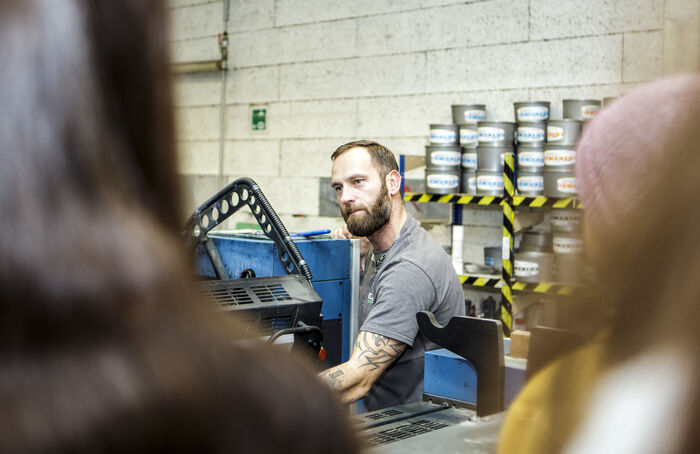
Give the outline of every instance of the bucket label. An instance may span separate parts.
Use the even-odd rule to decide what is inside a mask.
[[[518,127],[517,132],[517,138],[518,142],[530,143],[535,142],[541,142],[545,140],[545,130],[540,128],[530,127]]]
[[[520,151],[518,154],[518,165],[525,167],[540,167],[544,166],[544,152],[540,151]]]
[[[477,175],[477,179],[476,183],[477,189],[482,190],[503,190],[504,186],[503,175]]]
[[[569,228],[578,227],[581,223],[581,215],[568,215],[559,213],[561,214],[552,215],[550,219],[550,223],[554,226],[562,228]]]
[[[453,189],[459,187],[459,176],[451,174],[427,174],[426,177],[426,187],[434,189]]]
[[[555,149],[553,150],[546,150],[544,153],[544,161],[545,165],[553,167],[570,165],[575,163],[576,152],[573,150],[565,150]]]
[[[596,105],[583,105],[580,109],[582,118],[585,119],[590,119],[594,117],[598,112],[600,110],[600,106]]]
[[[578,253],[582,252],[583,248],[583,240],[579,238],[563,237],[556,237],[556,235],[553,239],[553,249],[555,253],[560,254],[567,254]]]
[[[468,189],[470,193],[476,193],[477,187],[477,180],[476,176],[470,176],[468,179]]]
[[[554,126],[547,126],[547,142],[556,142],[564,140],[564,129],[560,127]]]
[[[516,277],[533,277],[539,275],[539,263],[535,262],[520,260],[515,259],[514,262],[514,269]]]
[[[549,111],[548,107],[544,106],[525,106],[517,109],[517,117],[518,121],[544,121],[548,119],[549,115]]]
[[[485,110],[464,110],[464,119],[465,123],[475,123],[479,121],[486,121],[486,115]]]
[[[457,136],[455,130],[437,129],[430,129],[430,142],[437,144],[452,144],[457,142]]]
[[[497,142],[505,140],[505,130],[501,128],[482,126],[484,127],[478,127],[478,138],[479,142]]]
[[[438,166],[459,166],[461,158],[459,151],[434,151],[430,153],[430,160],[433,165]]]
[[[565,193],[574,194],[578,193],[577,188],[577,183],[575,177],[566,177],[557,179],[557,191]]]
[[[464,129],[460,128],[460,145],[472,145],[478,143],[478,132],[474,130],[470,129]]]
[[[463,153],[461,159],[462,167],[469,169],[476,169],[477,167],[477,153]]]
[[[532,175],[528,176],[519,176],[517,179],[517,189],[522,192],[532,192],[543,191],[544,187],[544,179],[542,175]]]

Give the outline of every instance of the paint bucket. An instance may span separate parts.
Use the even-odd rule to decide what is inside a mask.
[[[460,190],[460,178],[461,170],[459,166],[456,166],[452,168],[426,168],[425,173],[425,183],[426,193],[431,194],[447,194],[458,193]]]
[[[552,247],[555,254],[583,254],[583,239],[578,234],[572,233],[565,233],[560,232],[552,234]]]
[[[583,262],[583,254],[554,254],[555,275],[556,281],[565,284],[569,284],[580,285],[584,283]]]
[[[447,146],[452,146],[459,145],[458,134],[458,125],[454,124],[430,124],[430,145]]]
[[[573,171],[575,163],[576,153],[574,145],[560,145],[546,144],[544,147],[544,163],[545,167],[559,171]]]
[[[455,124],[476,124],[477,122],[486,120],[486,108],[484,104],[471,104],[467,105],[451,105],[452,113],[452,119]]]
[[[477,189],[477,194],[480,195],[503,196],[504,183],[503,174],[502,172],[488,172],[479,170],[476,175],[477,175],[476,185]]]
[[[466,148],[462,147],[461,164],[463,171],[467,171],[476,172],[478,163],[478,158],[477,149],[473,148]]]
[[[553,170],[545,167],[543,172],[544,182],[544,194],[546,197],[561,198],[574,197],[578,194],[575,175],[573,169],[566,171]]]
[[[535,146],[527,144],[519,144],[517,150],[517,172],[537,173],[541,173],[544,167],[544,149],[539,146]]]
[[[517,127],[517,132],[516,134],[518,143],[533,144],[540,144],[544,143],[547,136],[547,126],[546,122],[534,122],[530,123],[519,123]]]
[[[521,252],[527,251],[546,252],[552,253],[552,235],[546,232],[533,230],[523,231],[518,250]]]
[[[519,123],[532,122],[542,122],[549,119],[550,102],[540,101],[536,101],[534,102],[518,102],[514,103],[515,121]]]
[[[508,147],[512,147],[514,142],[515,124],[510,122],[482,121],[478,123],[478,146]]]
[[[533,173],[519,171],[516,180],[516,186],[519,195],[531,197],[542,196],[544,193],[544,180],[541,172]]]
[[[575,233],[581,231],[583,220],[583,211],[578,209],[556,209],[550,211],[550,230],[554,233]]]
[[[553,253],[533,251],[523,251],[515,254],[514,261],[514,276],[517,281],[536,283],[545,283],[554,281],[554,258]]]
[[[433,168],[446,168],[459,167],[461,164],[461,148],[458,146],[440,146],[429,145],[425,146],[426,152],[426,167]]]
[[[572,145],[576,143],[581,133],[582,127],[582,122],[578,120],[563,119],[565,120],[550,120],[547,124],[547,142],[550,143],[562,145]]]
[[[563,118],[567,119],[571,119],[584,121],[592,119],[598,112],[601,106],[601,101],[590,99],[586,100],[566,99],[563,102]]]
[[[476,179],[476,172],[472,171],[463,170],[461,177],[461,193],[473,195],[477,194]]]
[[[473,148],[477,146],[478,142],[478,132],[476,124],[459,124],[459,142],[462,147],[468,147]]]
[[[511,147],[485,147],[479,146],[477,149],[477,165],[479,171],[494,172],[503,172],[504,168],[505,155],[509,154],[514,156],[514,149]]]

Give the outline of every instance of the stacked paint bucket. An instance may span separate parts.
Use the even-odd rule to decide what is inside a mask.
[[[478,195],[493,196],[503,196],[504,182],[503,176],[505,158],[506,154],[514,155],[514,144],[515,124],[510,122],[488,121],[479,121],[477,125],[478,138],[477,151],[476,191]]]
[[[516,280],[524,282],[537,283],[546,283],[554,281],[554,262],[555,258],[552,252],[552,235],[546,232],[531,231],[527,231],[523,233],[518,250],[515,254],[514,267],[514,276]]]
[[[544,192],[544,181],[543,177],[544,163],[544,146],[546,138],[546,123],[549,118],[550,103],[543,101],[521,102],[514,103],[515,119],[517,123],[517,158],[516,187],[519,194],[525,196],[541,196]]]
[[[552,241],[554,256],[554,263],[556,281],[567,284],[583,284],[583,240],[581,234],[583,215],[583,211],[576,209],[563,209],[561,210],[552,210],[550,214],[550,229],[552,233]]]
[[[467,194],[477,194],[476,183],[477,161],[478,127],[478,122],[486,119],[485,105],[481,104],[469,104],[467,105],[451,105],[453,122],[458,125],[459,131],[459,139],[461,150],[461,192]]]
[[[460,189],[461,159],[461,151],[458,138],[458,126],[454,124],[430,124],[430,144],[426,146],[426,162],[425,181],[426,193],[433,194],[445,194],[458,193]]]

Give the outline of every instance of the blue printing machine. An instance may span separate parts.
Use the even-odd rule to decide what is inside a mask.
[[[327,368],[348,360],[352,346],[350,329],[351,299],[351,241],[322,238],[295,238],[294,242],[303,256],[313,274],[312,285],[323,301],[322,306],[323,321],[322,326],[324,337],[323,345],[328,354],[326,362]],[[278,276],[288,274],[278,257],[278,249],[274,242],[264,236],[255,234],[211,233],[210,237],[216,246],[227,271],[232,278],[239,278],[245,270],[253,270],[256,277]],[[216,275],[210,260],[200,246],[196,251],[195,266],[195,274],[215,279]]]

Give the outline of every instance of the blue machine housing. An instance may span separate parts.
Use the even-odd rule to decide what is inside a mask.
[[[323,345],[328,353],[327,366],[332,366],[348,360],[351,350],[350,332],[351,276],[351,245],[349,240],[341,240],[322,238],[295,238],[294,241],[313,274],[312,285],[323,301],[322,307],[324,339]],[[216,246],[230,278],[239,278],[245,270],[253,270],[256,276],[261,277],[286,275],[286,271],[278,257],[279,251],[274,242],[261,235],[245,235],[221,233],[211,233],[209,236]],[[213,266],[201,246],[197,248],[195,260],[195,271],[198,275],[211,278],[216,278]]]

